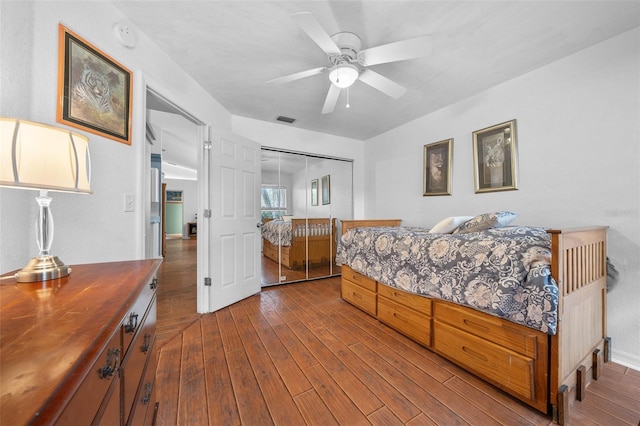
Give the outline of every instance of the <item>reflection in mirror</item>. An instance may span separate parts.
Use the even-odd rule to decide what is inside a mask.
[[[263,225],[262,286],[337,275],[341,271],[335,263],[335,253],[340,219],[351,219],[353,214],[352,175],[352,161],[322,158],[308,154],[288,153],[262,148],[262,187],[261,202]],[[331,196],[322,203],[322,192],[330,190]],[[332,186],[323,188],[321,182],[330,182]],[[317,184],[312,192],[313,181]],[[317,204],[312,197],[317,197]]]

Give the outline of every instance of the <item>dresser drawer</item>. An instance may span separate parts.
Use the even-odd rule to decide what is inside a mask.
[[[504,347],[492,343],[443,323],[435,319],[434,326],[433,346],[435,350],[476,374],[490,381],[496,385],[527,400],[535,400],[535,392],[534,361],[529,357],[524,356]]]
[[[378,295],[386,297],[386,298],[395,302],[411,308],[419,312],[428,316],[432,316],[432,299],[425,297],[409,293],[399,289],[393,288],[379,283],[378,288]]]
[[[155,278],[145,285],[135,302],[129,310],[123,321],[123,347],[126,354],[128,348],[141,325],[145,314],[155,293],[157,282]]]
[[[144,378],[140,383],[138,390],[128,423],[128,425],[143,425],[153,424],[154,409],[156,397],[155,386],[155,376],[157,365],[158,355],[155,346],[155,338],[151,346],[148,363],[145,370]]]
[[[121,415],[120,410],[120,381],[117,377],[112,384],[100,410],[91,425],[102,425],[106,426],[119,425],[121,421],[120,419]]]
[[[479,312],[470,311],[469,309],[463,309],[453,304],[440,301],[435,301],[435,313],[434,317],[439,321],[445,322],[459,329],[475,335],[510,349],[531,358],[537,358],[537,347],[539,338],[546,339],[546,335],[516,324],[512,324],[493,316]]]
[[[361,274],[356,272],[348,266],[343,265],[341,270],[342,278],[347,280],[364,288],[370,291],[375,293],[377,288],[377,282],[374,280]]]
[[[431,346],[431,317],[425,314],[395,302],[385,297],[380,293],[378,297],[377,312],[377,318],[382,322],[399,331],[403,334],[430,348]],[[378,286],[379,290],[384,286]]]
[[[376,293],[351,282],[343,277],[342,276],[341,292],[342,298],[346,301],[354,305],[373,316],[376,316]]]
[[[113,381],[117,379],[121,361],[122,361],[122,352],[120,344],[121,338],[120,329],[112,335],[107,345],[103,350],[89,371],[88,375],[82,382],[79,388],[75,393],[56,422],[58,424],[91,424],[108,392],[110,386]]]
[[[122,372],[124,417],[128,418],[131,409],[134,403],[135,396],[146,365],[152,350],[152,344],[155,340],[156,320],[156,300],[154,297],[145,317],[140,325],[140,331],[135,337],[123,361]]]

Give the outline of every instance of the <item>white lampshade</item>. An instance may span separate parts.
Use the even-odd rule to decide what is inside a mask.
[[[90,186],[91,172],[88,138],[80,134],[64,129],[20,119],[0,117],[0,186],[5,186],[18,188],[69,192],[92,193]]]
[[[36,238],[39,250],[38,256],[31,259],[29,263],[15,275],[17,282],[30,282],[45,281],[67,277],[72,270],[58,258],[50,253],[54,231],[53,219],[50,209],[51,198],[47,196],[49,191],[58,191],[91,194],[90,184],[91,173],[88,138],[82,135],[67,130],[29,121],[10,118],[0,117],[0,186],[22,189],[33,189],[41,191],[36,198],[39,208],[39,212],[35,227]]]
[[[359,69],[354,65],[347,63],[339,64],[332,68],[330,72],[329,77],[330,81],[335,85],[340,88],[346,88],[351,86],[358,79],[359,75]]]

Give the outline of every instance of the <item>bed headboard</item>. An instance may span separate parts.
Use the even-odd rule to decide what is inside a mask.
[[[362,227],[387,226],[400,226],[401,222],[401,219],[373,219],[369,220],[342,220],[342,235],[351,228]]]

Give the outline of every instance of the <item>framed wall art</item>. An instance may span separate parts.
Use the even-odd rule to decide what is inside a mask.
[[[318,204],[318,179],[315,179],[311,181],[311,205],[313,206],[317,206]]]
[[[127,144],[131,145],[132,72],[79,36],[60,24],[59,29],[59,45],[57,121],[61,123]]]
[[[326,175],[321,178],[322,205],[323,204],[324,205],[330,204],[330,175]]]
[[[517,155],[516,132],[516,120],[513,120],[473,132],[473,152],[474,164],[475,192],[478,193],[511,190],[517,190]]]
[[[451,195],[451,179],[453,144],[453,139],[449,139],[425,145],[423,156],[424,161],[423,172],[423,196],[428,196]]]

